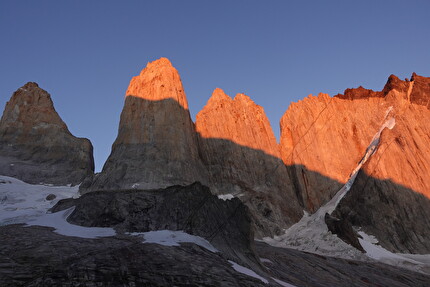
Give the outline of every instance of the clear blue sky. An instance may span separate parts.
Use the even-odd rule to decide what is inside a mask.
[[[186,92],[192,117],[205,105],[215,87],[223,88],[230,96],[244,92],[265,109],[276,135],[279,136],[279,120],[292,101],[296,101],[308,95],[323,92],[335,95],[345,89],[360,86],[380,90],[391,73],[403,78],[408,77],[414,72],[430,77],[430,1],[286,1],[204,1],[18,1],[0,0],[0,104],[1,110],[14,91],[28,81],[34,81],[51,94],[56,109],[74,135],[89,138],[94,146],[96,169],[100,170],[110,152],[111,146],[116,136],[125,93],[131,77],[137,75],[147,62],[163,57],[169,58],[180,73]]]

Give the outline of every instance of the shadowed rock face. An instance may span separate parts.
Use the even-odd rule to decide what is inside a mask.
[[[60,185],[73,184],[78,184],[87,176],[93,173],[94,167],[92,146],[89,140],[75,137],[70,133],[66,125],[55,111],[50,95],[36,84],[29,82],[14,93],[6,106],[0,122],[0,174],[15,177],[30,183],[48,183]]]
[[[414,272],[380,263],[363,262],[323,256],[287,248],[278,248],[270,246],[262,242],[256,242],[256,250],[260,257],[264,258],[263,264],[271,271],[274,277],[297,286],[339,287],[350,286],[385,286],[390,287],[397,286],[401,287],[414,286],[419,286],[423,287],[427,286],[430,279],[429,275]]]
[[[0,235],[2,242],[0,249],[0,286],[7,286],[145,286],[227,286],[231,287],[242,286],[280,286],[269,278],[273,277],[296,286],[307,286],[320,287],[331,286],[340,287],[347,286],[427,287],[430,276],[382,264],[347,260],[322,256],[285,248],[276,248],[260,242],[256,242],[257,251],[267,269],[262,276],[270,281],[268,285],[257,279],[235,271],[221,253],[213,253],[195,244],[183,243],[179,246],[164,246],[156,244],[143,244],[140,237],[121,236],[93,239],[63,236],[53,232],[50,228],[37,226],[25,227],[21,225],[0,226]]]
[[[200,236],[206,239],[225,255],[237,262],[249,266],[259,268],[258,259],[254,258],[253,241],[254,235],[247,207],[241,201],[236,198],[224,201],[211,194],[210,189],[197,183],[187,186],[174,186],[160,190],[134,190],[98,191],[87,193],[79,198],[60,201],[51,211],[56,212],[73,206],[77,206],[72,214],[68,217],[68,221],[74,224],[91,227],[113,227],[119,232],[145,232],[157,230],[181,230],[194,235]]]
[[[406,187],[396,184],[389,180],[381,180],[368,176],[365,171],[360,171],[351,189],[334,212],[335,216],[348,221],[353,225],[361,228],[368,234],[374,235],[378,240],[380,245],[393,252],[426,254],[430,253],[430,200],[426,197]],[[363,170],[367,170],[366,165]]]
[[[196,129],[199,134],[199,146],[202,159],[209,173],[212,192],[219,194],[229,193],[239,197],[251,209],[256,227],[257,236],[279,234],[282,229],[299,220],[302,215],[302,209],[298,203],[288,176],[287,170],[281,159],[278,145],[271,127],[262,107],[258,106],[246,95],[238,94],[233,100],[220,89],[216,89],[205,107],[196,116]],[[285,207],[285,202],[290,203]]]
[[[185,185],[198,181],[208,185],[214,194],[231,193],[238,197],[250,208],[256,230],[257,236],[273,236],[300,219],[303,210],[297,202],[295,194],[289,182],[285,166],[280,158],[279,148],[268,120],[262,108],[256,105],[246,95],[238,95],[234,101],[218,89],[205,108],[197,117],[196,128],[191,120],[186,99],[178,73],[167,59],[163,58],[148,64],[139,76],[133,78],[130,83],[120,121],[118,136],[112,147],[112,151],[100,174],[87,178],[80,187],[81,193],[98,190],[148,189],[161,188],[173,185]],[[287,207],[285,201],[291,202]]]
[[[81,187],[81,191],[123,189],[134,188],[145,189],[162,188],[167,186],[179,184],[183,185],[192,183],[196,181],[205,182],[204,170],[198,155],[197,141],[194,129],[194,125],[190,117],[186,98],[178,72],[167,59],[162,58],[147,65],[140,75],[133,78],[127,91],[123,110],[121,116],[117,138],[112,147],[112,151],[100,174],[86,181]]]
[[[264,284],[262,281],[235,271],[225,257],[220,253],[215,253],[191,243],[183,243],[179,246],[165,246],[157,244],[142,244],[142,237],[121,236],[93,239],[63,236],[55,233],[49,228],[36,226],[28,227],[18,225],[0,226],[0,234],[2,241],[0,248],[0,286],[83,286],[87,287],[102,286],[114,287],[121,286],[221,286],[277,286]]]

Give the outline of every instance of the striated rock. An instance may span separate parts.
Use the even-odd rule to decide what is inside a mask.
[[[368,233],[375,235],[384,247],[394,252],[415,253],[430,253],[430,247],[430,177],[430,148],[428,144],[430,137],[430,129],[426,123],[430,121],[430,112],[425,106],[410,104],[395,97],[404,98],[404,95],[395,95],[391,100],[395,106],[395,117],[396,123],[393,129],[386,129],[382,133],[378,149],[375,153],[363,167],[347,197],[341,204],[338,210],[341,216],[348,219],[354,224],[361,227]]]
[[[361,262],[317,255],[286,248],[276,248],[260,242],[256,242],[256,248],[267,268],[267,273],[262,275],[270,284],[264,283],[260,280],[235,271],[221,253],[214,253],[195,244],[183,243],[179,246],[167,246],[143,243],[141,237],[121,236],[92,239],[64,236],[53,232],[50,228],[35,226],[10,225],[0,227],[0,235],[2,242],[0,249],[0,286],[160,286],[285,286],[289,283],[295,286],[310,286],[314,287],[331,286],[345,286],[345,282],[353,286],[380,286],[399,287],[410,286],[423,287],[428,286],[430,276],[379,263]],[[279,284],[274,282],[271,277],[277,280]]]
[[[382,92],[365,92],[362,88],[349,90],[346,97],[339,96],[332,98],[322,94],[317,97],[310,97],[290,107],[281,120],[281,150],[284,161],[290,168],[295,183],[308,210],[314,211],[329,199],[348,179],[362,157],[376,132],[388,118],[393,118],[395,125],[391,130],[385,129],[380,137],[378,149],[362,168],[346,198],[341,203],[335,213],[336,217],[349,220],[354,225],[362,227],[367,232],[377,237],[385,248],[397,252],[430,253],[430,224],[428,220],[430,207],[430,151],[428,144],[430,133],[427,123],[430,119],[430,113],[427,108],[425,98],[430,98],[430,94],[426,94],[425,84],[429,79],[414,75],[410,81],[403,81],[392,75]],[[369,94],[367,99],[363,94]]]
[[[350,286],[385,286],[389,287],[396,286],[419,286],[423,287],[427,286],[430,279],[430,275],[415,272],[381,263],[373,262],[363,262],[319,255],[288,248],[277,248],[262,242],[256,242],[256,249],[258,254],[263,257],[262,261],[266,267],[270,269],[274,277],[297,286],[339,287]]]
[[[126,189],[130,188],[147,189],[160,188],[177,184],[188,184],[198,181],[205,182],[204,169],[199,158],[194,126],[189,114],[187,101],[178,72],[165,57],[151,63],[137,76],[132,79],[126,93],[125,102],[120,121],[118,135],[112,147],[112,151],[101,173],[92,178],[86,180],[81,186],[80,191]]]
[[[53,232],[49,228],[37,226],[25,227],[18,225],[0,226],[0,235],[2,242],[0,249],[0,286],[83,286],[87,287],[102,286],[114,287],[119,286],[221,286],[278,286],[274,283],[268,285],[257,279],[235,271],[227,260],[219,253],[214,253],[200,246],[190,243],[183,243],[179,246],[165,246],[157,244],[142,244],[142,237],[126,236],[127,235],[94,239],[64,236]]]
[[[201,157],[210,174],[210,184],[213,192],[219,194],[232,193],[240,198],[251,210],[256,228],[257,236],[272,236],[280,233],[282,229],[299,220],[302,215],[302,210],[297,202],[295,193],[289,182],[287,171],[281,159],[278,145],[271,127],[262,107],[258,106],[247,96],[239,93],[233,100],[220,89],[215,89],[206,106],[196,115],[196,129],[199,134],[199,141]]]
[[[348,179],[352,171],[360,160],[372,138],[383,122],[390,108],[392,114],[401,119],[401,126],[410,126],[408,134],[400,137],[420,142],[420,147],[408,154],[400,153],[399,157],[406,159],[416,158],[417,153],[422,153],[425,159],[428,151],[425,145],[426,138],[429,134],[424,124],[428,115],[428,111],[420,105],[426,105],[430,98],[430,92],[426,94],[426,84],[430,79],[414,75],[411,81],[402,81],[395,76],[391,74],[382,92],[375,92],[362,88],[345,90],[345,95],[338,95],[332,98],[325,94],[321,94],[317,97],[311,96],[297,103],[292,103],[281,120],[281,153],[284,161],[291,171],[291,175],[306,208],[313,212],[333,195]],[[396,171],[395,178],[399,176],[404,179],[396,182],[410,187],[417,192],[426,192],[427,188],[424,179],[411,180],[408,173],[401,174]],[[426,164],[418,166],[413,165],[409,167],[411,174],[413,169],[426,172],[427,168]],[[392,165],[392,169],[401,170],[404,165]],[[421,130],[415,134],[414,129]],[[410,182],[415,186],[410,186]]]
[[[316,97],[310,96],[297,103],[292,103],[281,119],[281,155],[289,170],[300,200],[308,211],[313,212],[326,202],[345,184],[353,170],[364,154],[366,149],[385,118],[385,113],[390,104],[384,102],[383,98],[375,97],[353,100],[353,101],[330,97],[326,94],[321,94]]]
[[[35,83],[29,82],[15,92],[6,106],[0,122],[0,174],[15,177],[30,183],[46,183],[59,185],[78,184],[87,176],[93,173],[94,167],[92,146],[89,140],[75,137],[70,133],[67,127],[55,110],[50,95]]]

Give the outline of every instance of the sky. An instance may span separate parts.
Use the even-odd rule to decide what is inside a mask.
[[[275,134],[279,139],[279,120],[292,102],[296,102],[310,94],[327,93],[333,96],[349,88],[361,86],[380,91],[391,73],[403,79],[415,72],[430,77],[430,1],[373,1],[334,1],[299,1],[205,0],[111,1],[55,0],[23,1],[1,0],[0,5],[0,105],[2,110],[15,90],[31,80],[50,93],[57,111],[75,136],[89,138],[94,146],[96,171],[100,171],[111,150],[111,146],[117,135],[120,114],[123,107],[125,92],[132,77],[138,75],[147,63],[162,57],[169,58],[180,74],[187,97],[192,118],[202,109],[216,87],[222,88],[231,97],[243,92],[265,109]]]

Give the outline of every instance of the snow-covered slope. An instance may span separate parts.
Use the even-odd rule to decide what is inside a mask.
[[[32,185],[11,177],[4,176],[0,176],[0,225],[20,223],[27,223],[32,221],[41,216],[46,214],[47,210],[52,207],[61,199],[74,197],[78,197],[78,190],[79,186],[60,186],[38,185]],[[49,200],[50,197],[55,199]]]
[[[73,212],[74,207],[54,213],[50,213],[49,209],[55,205],[60,199],[80,197],[78,192],[79,186],[70,187],[66,186],[32,185],[14,178],[5,176],[0,176],[0,225],[18,224],[21,223],[29,226],[36,225],[50,227],[54,228],[56,233],[67,236],[74,236],[84,238],[92,238],[114,236],[117,232],[112,228],[86,227],[71,224],[65,219]],[[143,243],[153,243],[170,246],[177,246],[181,243],[193,243],[203,247],[213,252],[219,252],[208,241],[201,237],[188,234],[182,231],[160,230],[140,233],[133,233],[129,235],[144,237]]]

